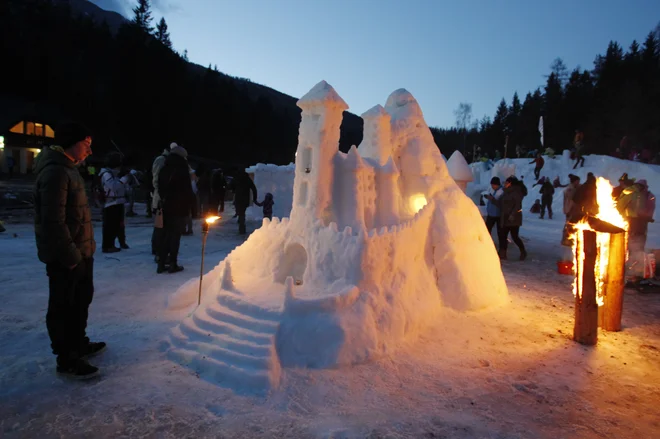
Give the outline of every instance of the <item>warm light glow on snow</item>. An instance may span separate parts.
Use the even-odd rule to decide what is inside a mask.
[[[209,216],[211,217],[207,217],[205,220],[207,224],[213,224],[213,223],[221,218],[220,216]]]
[[[427,205],[427,201],[424,195],[422,194],[418,194],[413,196],[412,196],[410,200],[410,205],[412,209],[413,212],[416,213],[420,211],[421,209]]]
[[[617,209],[615,200],[612,197],[612,187],[606,179],[599,177],[597,180],[597,199],[599,212],[595,217],[627,231],[628,225]],[[597,256],[595,268],[595,272],[597,295],[596,299],[599,307],[605,302],[603,297],[605,277],[607,270],[609,259],[610,234],[604,233],[596,232],[597,248]],[[587,230],[593,230],[588,223],[586,217],[575,225],[576,232],[573,237],[573,260],[577,275],[573,284],[573,293],[581,297],[582,291],[582,269],[584,261],[583,235],[582,231]],[[579,261],[576,259],[579,255]]]

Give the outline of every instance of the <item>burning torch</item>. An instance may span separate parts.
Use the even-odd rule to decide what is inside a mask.
[[[218,216],[211,216],[206,218],[202,224],[202,242],[200,274],[199,284],[198,301],[198,307],[201,303],[201,299],[202,285],[204,265],[205,246],[210,226],[212,224],[216,221],[222,217]]]

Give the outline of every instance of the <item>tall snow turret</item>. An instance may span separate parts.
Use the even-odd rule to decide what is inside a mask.
[[[359,146],[359,150],[362,157],[374,159],[381,166],[385,164],[388,159],[392,154],[390,116],[381,105],[376,105],[362,115],[364,122],[364,131],[362,143]]]
[[[471,170],[464,157],[457,149],[450,157],[447,164],[448,169],[451,176],[461,189],[465,192],[468,183],[473,181],[474,177]]]
[[[365,222],[364,215],[365,211],[364,194],[364,182],[366,175],[367,166],[358,152],[357,148],[353,145],[347,154],[337,153],[336,158],[336,171],[338,175],[336,186],[338,190],[335,194],[336,202],[335,204],[337,224],[341,228],[348,226],[356,233],[360,230],[365,228]]]
[[[291,215],[292,219],[301,214],[301,210],[310,211],[313,219],[320,219],[326,224],[333,220],[332,202],[333,168],[333,159],[338,150],[342,113],[349,107],[344,101],[327,82],[321,81],[299,100],[297,104],[302,110],[302,120],[300,126],[298,146],[296,154],[296,168],[294,180],[294,201]]]
[[[376,205],[376,227],[391,226],[399,223],[400,219],[399,211],[400,199],[400,192],[398,184],[399,172],[391,155],[386,163],[376,172],[376,187],[378,195],[378,202]]]

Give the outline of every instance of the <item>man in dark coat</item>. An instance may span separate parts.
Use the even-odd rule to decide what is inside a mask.
[[[572,213],[571,211],[569,222],[576,223],[586,216],[594,216],[598,214],[599,210],[597,199],[597,182],[593,173],[589,172],[585,183],[578,187],[573,198],[574,203]]]
[[[522,201],[526,193],[526,189],[521,181],[514,177],[510,177],[505,181],[503,194],[498,200],[489,195],[489,199],[500,208],[500,234],[499,238],[500,248],[499,255],[501,259],[506,260],[507,258],[508,241],[507,240],[510,232],[513,241],[518,247],[520,251],[520,260],[525,260],[527,253],[524,244],[519,236],[519,230],[522,225],[523,220],[522,207]]]
[[[551,184],[549,179],[546,178],[540,189],[541,199],[541,211],[540,218],[543,219],[545,214],[546,207],[548,211],[549,219],[552,219],[553,212],[552,211],[552,206],[554,191],[553,185]]]
[[[245,216],[246,210],[250,203],[250,191],[253,194],[252,199],[256,205],[257,201],[257,189],[249,175],[244,171],[239,171],[232,182],[233,190],[235,195],[234,202],[236,210],[236,213],[239,219],[239,234],[246,234],[246,229]]]
[[[210,213],[213,215],[224,212],[224,206],[226,187],[226,182],[224,174],[222,170],[216,170],[212,175],[211,185],[213,200],[214,211]]]
[[[162,273],[167,270],[170,274],[184,270],[182,266],[178,265],[178,255],[181,236],[192,209],[195,197],[192,187],[187,158],[187,152],[183,147],[173,146],[158,177],[158,187],[163,209],[163,225],[164,235],[159,254],[157,273]],[[169,268],[165,265],[169,260]]]
[[[71,123],[57,128],[56,146],[46,147],[39,156],[35,165],[36,180],[34,196],[35,202],[35,233],[39,259],[46,264],[46,271],[49,278],[49,300],[46,322],[53,352],[57,357],[57,372],[77,378],[88,378],[98,374],[98,369],[87,362],[87,358],[104,350],[106,345],[102,342],[92,343],[86,335],[88,312],[94,293],[93,276],[93,256],[96,248],[90,210],[83,180],[76,166],[91,154],[92,135],[81,124]]]

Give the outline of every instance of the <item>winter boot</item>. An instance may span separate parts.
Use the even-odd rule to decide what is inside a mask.
[[[108,248],[103,248],[102,251],[104,253],[115,253],[120,251],[122,249],[115,247],[112,247]]]
[[[130,249],[130,247],[124,242],[125,243],[121,243],[120,245],[121,249]]]
[[[171,273],[169,274],[180,272],[184,270],[184,267],[177,264],[178,263],[174,263],[169,266],[168,273]]]
[[[507,260],[507,250],[500,250],[499,252],[499,256],[500,260]]]
[[[96,367],[90,364],[84,358],[76,358],[73,356],[58,356],[57,361],[57,366],[56,370],[58,374],[70,378],[82,380],[90,379],[99,375],[99,369]]]
[[[101,353],[106,350],[107,346],[105,342],[89,342],[80,349],[81,358],[89,358]]]
[[[167,271],[168,269],[168,268],[164,263],[158,262],[157,273],[157,274],[161,274]]]
[[[523,249],[525,248],[521,249],[520,257],[520,261],[524,261],[526,259],[527,255],[527,253],[525,249]]]

